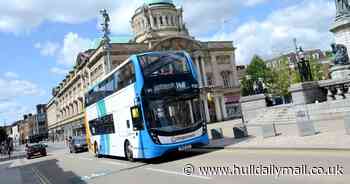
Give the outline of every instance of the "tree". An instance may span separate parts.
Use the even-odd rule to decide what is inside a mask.
[[[292,81],[291,74],[290,76],[291,69],[290,71],[288,60],[284,59],[280,62],[279,66],[272,69],[272,79],[270,84],[269,85],[269,90],[268,88],[269,93],[270,93],[277,96],[285,96],[290,95],[289,90],[288,90],[290,85]]]
[[[0,127],[0,143],[6,140],[8,135],[7,134],[6,129],[4,127]]]
[[[247,75],[250,75],[252,81],[257,81],[260,79],[258,78],[267,79],[271,77],[271,72],[270,68],[267,67],[265,61],[259,57],[260,56],[255,55],[252,60],[251,62],[248,66],[246,71]]]
[[[271,80],[272,74],[271,76],[271,71],[266,65],[265,61],[258,56],[256,54],[252,59],[251,63],[248,66],[246,70],[246,75],[250,75],[250,79],[244,78],[243,79],[241,82],[241,92],[242,96],[248,96],[253,89],[253,84],[259,80],[260,79],[262,79],[265,84],[268,84]]]
[[[325,76],[322,64],[318,61],[314,59],[311,59],[309,63],[310,63],[310,67],[314,82],[315,81],[322,80],[326,77]]]

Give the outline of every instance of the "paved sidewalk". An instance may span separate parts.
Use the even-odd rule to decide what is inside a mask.
[[[338,150],[350,150],[350,135],[346,134],[341,121],[323,122],[316,123],[316,128],[320,131],[318,134],[311,136],[301,137],[297,135],[297,131],[296,124],[284,125],[277,128],[278,133],[282,132],[281,135],[275,137],[265,138],[261,137],[260,128],[258,125],[247,125],[249,137],[241,139],[234,139],[233,132],[232,128],[236,125],[241,125],[241,120],[233,120],[235,121],[230,121],[213,124],[208,124],[209,135],[210,133],[210,129],[217,128],[222,128],[224,136],[224,139],[215,140],[211,140],[210,144],[205,148],[218,149],[315,149]]]

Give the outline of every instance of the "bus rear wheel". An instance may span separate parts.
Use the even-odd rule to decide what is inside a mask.
[[[132,161],[133,162],[134,160],[132,148],[131,143],[130,145],[129,141],[126,141],[125,144],[124,148],[125,152],[125,157],[128,161]]]

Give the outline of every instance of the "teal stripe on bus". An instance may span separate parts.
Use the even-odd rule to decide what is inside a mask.
[[[105,102],[104,100],[101,100],[97,102],[97,107],[98,115],[99,117],[103,117],[107,115],[107,112]]]

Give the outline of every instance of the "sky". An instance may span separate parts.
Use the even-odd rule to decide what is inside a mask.
[[[51,89],[57,85],[74,64],[77,53],[89,48],[94,39],[101,37],[99,25],[100,19],[99,10],[105,8],[111,13],[111,30],[113,35],[132,35],[130,24],[130,20],[136,8],[143,4],[144,0],[13,0],[0,0],[0,7],[0,107],[0,125],[11,123],[21,118],[23,114],[35,112],[35,105],[48,102],[51,97]],[[335,7],[334,0],[220,0],[216,1],[210,0],[175,0],[175,4],[179,7],[183,7],[184,13],[184,19],[191,35],[202,41],[233,41],[236,51],[236,60],[238,64],[248,64],[255,53],[266,59],[291,51],[293,47],[293,38],[297,39],[299,44],[306,49],[320,48],[324,50],[329,49],[329,45],[334,41],[334,36],[329,31],[335,16]]]

